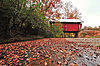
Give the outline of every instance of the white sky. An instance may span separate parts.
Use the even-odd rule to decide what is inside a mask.
[[[61,0],[64,2],[68,1],[66,2],[70,1],[74,4],[72,5],[76,7],[79,9],[80,13],[82,13],[82,20],[84,21],[83,26],[83,27],[86,26],[92,26],[93,27],[98,26],[96,27],[100,26],[100,0]]]

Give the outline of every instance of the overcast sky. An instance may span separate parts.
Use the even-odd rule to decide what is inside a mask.
[[[82,20],[84,21],[83,26],[90,26],[95,27],[96,26],[100,26],[100,0],[63,0],[62,1],[64,2],[68,1],[66,2],[71,1],[73,4],[73,6],[77,7],[82,14]]]

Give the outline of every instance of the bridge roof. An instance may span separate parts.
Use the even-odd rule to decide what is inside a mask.
[[[79,19],[60,19],[56,20],[49,20],[52,22],[57,22],[55,21],[62,22],[79,22],[83,23],[83,21]]]

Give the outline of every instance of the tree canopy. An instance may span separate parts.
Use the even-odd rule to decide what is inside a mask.
[[[64,4],[60,1],[62,0],[0,0],[0,37],[6,38],[10,37],[14,37],[18,35],[20,35],[24,36],[28,34],[41,35],[47,35],[56,34],[51,32],[53,31],[50,30],[50,26],[49,21],[50,19],[54,20],[57,19],[61,19],[62,13],[60,11],[61,7],[62,8],[68,7],[67,6],[63,7],[62,4]],[[69,18],[79,18],[79,13],[77,9],[76,8],[71,12],[70,13],[70,8],[68,8],[67,10],[65,9],[66,12],[64,13],[68,15],[66,16]],[[57,29],[54,27],[55,30],[53,32],[57,31],[56,30],[61,32],[57,32],[59,33],[62,32],[59,26],[59,29]],[[70,7],[70,4],[69,6]]]

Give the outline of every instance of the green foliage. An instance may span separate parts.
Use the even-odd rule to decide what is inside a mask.
[[[24,34],[22,35],[26,34],[30,33],[29,34],[33,33],[31,34],[37,33],[37,30],[38,32],[38,34],[42,31],[47,29],[48,26],[47,25],[46,21],[48,21],[45,17],[44,15],[40,15],[38,12],[34,11],[39,9],[39,7],[40,3],[38,6],[36,4],[32,5],[30,5],[31,7],[26,6],[29,5],[27,1],[25,0],[1,0],[0,3],[0,8],[1,6],[0,12],[1,16],[0,17],[0,27],[1,25],[0,29],[2,29],[1,31],[2,33],[0,35],[4,34],[5,36],[9,35],[9,36],[13,37],[18,34]],[[2,28],[5,27],[5,29]],[[40,32],[39,32],[38,30],[40,30]],[[32,7],[35,6],[37,7]],[[4,31],[5,30],[7,31]]]
[[[42,9],[40,8],[41,4],[41,2],[39,2],[36,4],[32,4],[29,2],[25,0],[0,0],[0,37],[6,38],[11,37],[16,37],[18,35],[24,36],[27,35],[40,35],[46,37],[56,37],[58,35],[64,34],[63,33],[62,29],[58,26],[53,26],[52,31],[50,31],[50,26],[48,22],[49,22],[49,19],[46,18],[43,13]]]
[[[52,37],[62,37],[64,33],[62,28],[60,27],[62,26],[57,26],[53,25],[52,28],[51,34],[52,32]]]

